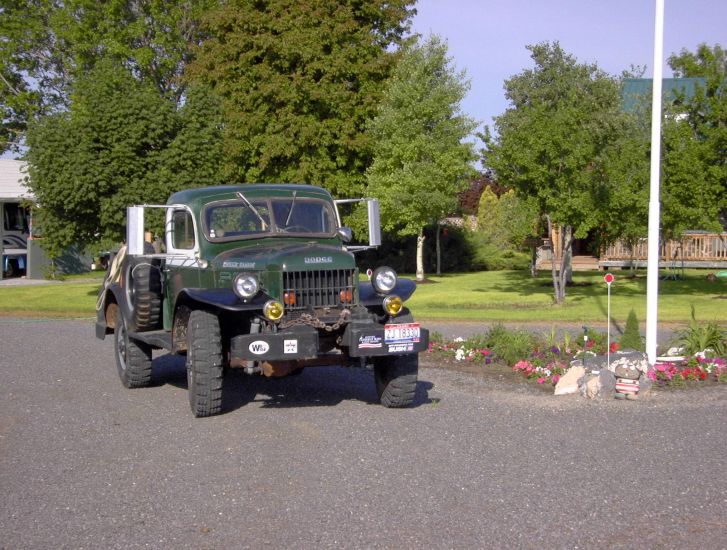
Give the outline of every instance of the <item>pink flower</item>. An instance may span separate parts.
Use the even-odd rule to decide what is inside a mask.
[[[543,384],[545,382],[545,378],[544,377],[540,377],[537,379],[537,383],[539,384]]]
[[[647,376],[648,378],[653,381],[656,381],[657,379],[656,371],[652,369],[650,369],[649,371],[648,369]]]
[[[561,376],[557,374],[552,377],[552,382],[555,384],[557,384],[561,377]]]

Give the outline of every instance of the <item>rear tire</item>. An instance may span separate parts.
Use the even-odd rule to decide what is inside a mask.
[[[204,417],[218,414],[222,408],[222,392],[224,367],[222,349],[222,340],[219,319],[215,314],[201,310],[195,310],[190,313],[187,332],[187,369],[188,387],[190,407],[195,417]]]
[[[118,307],[115,318],[114,347],[118,374],[124,386],[130,388],[146,387],[150,384],[152,371],[151,360],[151,347],[144,343],[129,337],[127,326],[120,308]]]
[[[418,354],[391,356],[375,358],[374,363],[374,375],[377,393],[382,405],[389,408],[400,408],[410,406],[415,398],[418,370]]]

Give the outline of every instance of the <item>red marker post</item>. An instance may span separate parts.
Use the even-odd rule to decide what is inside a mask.
[[[615,279],[614,275],[612,273],[608,273],[604,276],[604,280],[607,285],[607,368],[610,367],[610,322],[611,316],[610,312],[611,308],[611,285]]]

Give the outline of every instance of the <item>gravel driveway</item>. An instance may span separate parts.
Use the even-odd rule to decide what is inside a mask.
[[[134,391],[122,388],[115,371],[112,340],[96,341],[89,321],[21,321],[0,318],[0,549],[51,548],[196,548],[724,548],[727,539],[726,410],[727,387],[655,392],[641,401],[587,401],[575,396],[556,398],[529,385],[430,366],[422,368],[415,407],[391,411],[375,404],[373,377],[369,371],[328,368],[308,369],[300,376],[275,381],[233,374],[226,389],[225,415],[195,420],[189,411],[183,362],[167,355],[154,360],[154,387]]]

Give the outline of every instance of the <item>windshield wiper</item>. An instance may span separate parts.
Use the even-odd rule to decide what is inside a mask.
[[[267,224],[263,218],[249,200],[244,196],[242,192],[239,191],[235,193],[244,203],[257,217],[260,221],[262,225],[262,230],[265,231],[267,227]]]
[[[293,211],[294,208],[297,195],[297,191],[294,191],[293,194],[292,200],[289,212],[285,222],[284,226],[287,227],[290,221]]]

